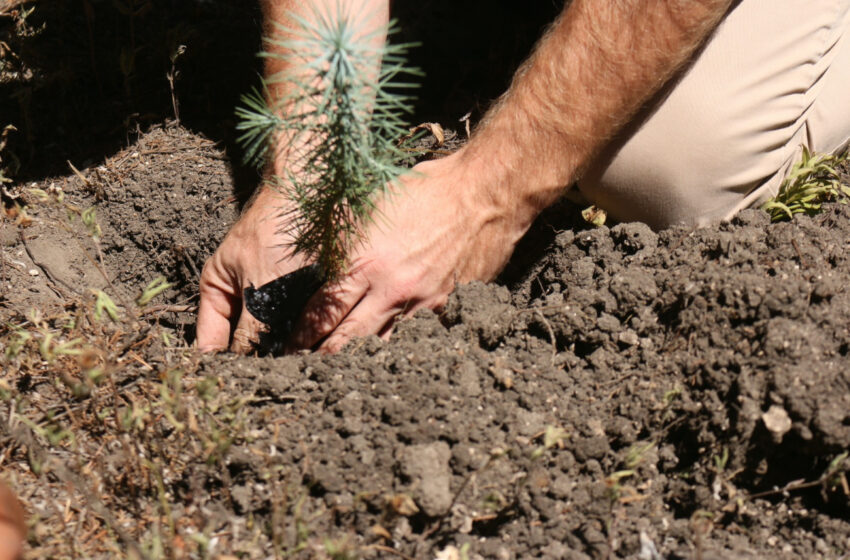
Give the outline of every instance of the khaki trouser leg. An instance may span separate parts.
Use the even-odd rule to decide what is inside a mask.
[[[740,0],[681,77],[669,85],[595,163],[577,186],[584,198],[606,210],[616,220],[641,220],[656,228],[679,223],[701,225],[729,218],[743,208],[761,203],[776,192],[791,164],[799,158],[802,144],[817,152],[835,152],[844,148],[850,138],[850,0]]]

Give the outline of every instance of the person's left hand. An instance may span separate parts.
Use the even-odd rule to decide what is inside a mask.
[[[419,308],[441,308],[456,284],[476,280],[490,281],[504,266],[527,225],[516,219],[517,211],[504,192],[494,193],[485,173],[479,172],[465,160],[462,150],[446,158],[417,165],[413,171],[400,179],[401,184],[379,200],[371,223],[365,227],[362,243],[350,254],[348,270],[337,282],[324,286],[308,303],[290,340],[290,350],[318,348],[323,351],[336,352],[352,338],[373,334],[387,338],[397,317],[411,314]]]

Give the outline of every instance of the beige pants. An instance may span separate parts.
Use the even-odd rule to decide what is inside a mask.
[[[679,223],[701,225],[729,218],[741,209],[759,204],[776,192],[790,166],[799,159],[802,145],[819,152],[838,152],[846,147],[850,138],[850,0],[740,0],[682,75],[667,87],[598,160],[577,186],[582,197],[606,210],[616,220],[641,220],[656,228]]]

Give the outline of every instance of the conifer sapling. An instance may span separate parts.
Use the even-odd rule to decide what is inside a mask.
[[[365,30],[365,17],[354,17],[338,0],[324,9],[314,8],[310,19],[291,13],[292,28],[277,26],[278,35],[267,40],[275,49],[260,56],[284,59],[287,70],[265,80],[263,91],[243,97],[243,106],[236,110],[247,161],[258,166],[268,165],[280,153],[286,153],[286,175],[271,177],[270,185],[294,203],[293,209],[280,214],[281,233],[292,239],[292,250],[317,263],[256,289],[246,289],[246,305],[253,315],[268,324],[277,340],[287,335],[306,301],[324,280],[333,281],[344,271],[347,255],[358,242],[364,226],[375,216],[375,201],[404,170],[408,156],[398,143],[408,130],[403,116],[411,111],[411,97],[400,92],[415,85],[398,79],[402,76],[420,74],[406,65],[407,44],[388,44],[376,39],[397,31],[392,23],[384,29]],[[279,88],[286,93],[279,99],[273,99],[269,92]]]

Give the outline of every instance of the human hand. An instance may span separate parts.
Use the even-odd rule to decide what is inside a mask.
[[[303,258],[292,254],[287,245],[288,238],[279,232],[284,202],[283,196],[270,188],[264,188],[250,207],[231,229],[215,253],[205,264],[200,281],[200,300],[197,324],[197,347],[202,351],[215,351],[229,349],[238,353],[246,353],[251,351],[261,332],[265,327],[246,310],[242,291],[250,285],[257,287],[297,269],[306,264]],[[237,322],[232,339],[230,335],[233,322]]]
[[[490,191],[486,173],[479,172],[480,167],[471,165],[460,151],[444,159],[420,164],[400,179],[401,185],[393,187],[394,192],[378,200],[373,222],[364,227],[362,242],[350,255],[347,272],[338,281],[325,285],[308,303],[293,333],[289,349],[310,349],[318,345],[321,351],[336,352],[351,338],[374,334],[388,338],[395,318],[411,314],[421,308],[438,308],[443,306],[456,284],[477,280],[491,280],[502,269],[528,225],[528,220],[518,220],[511,201]]]

